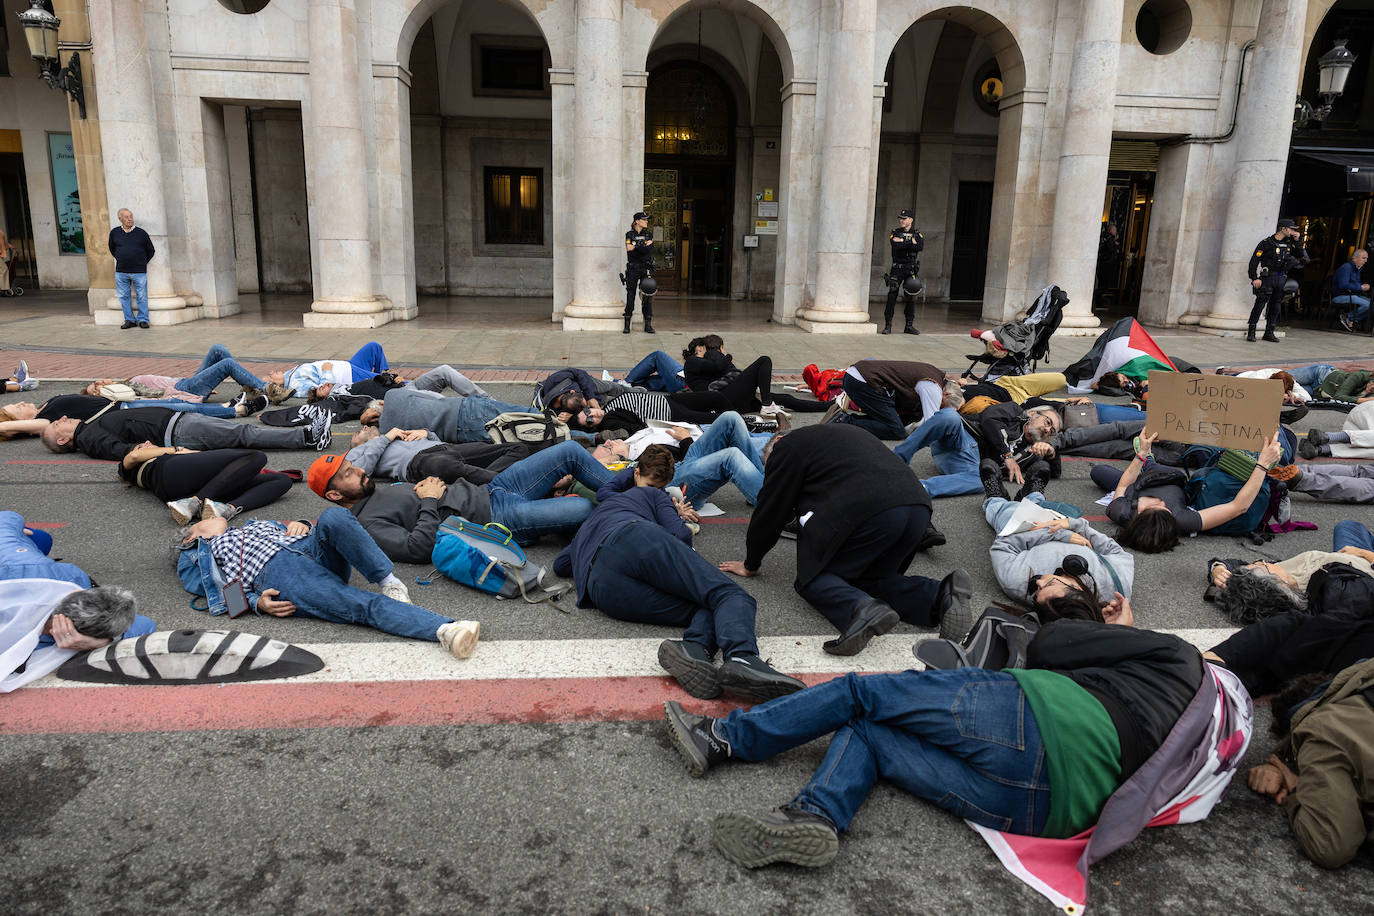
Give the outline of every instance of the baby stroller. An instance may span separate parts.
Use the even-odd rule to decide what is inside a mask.
[[[21,297],[24,293],[23,288],[16,285],[11,285],[14,276],[11,267],[14,257],[12,253],[7,257],[5,251],[0,251],[0,297]]]
[[[989,332],[974,332],[973,337],[988,342],[987,353],[966,355],[971,361],[970,367],[963,373],[963,377],[983,381],[1009,375],[1023,375],[1036,371],[1038,362],[1048,357],[1051,337],[1061,324],[1064,308],[1070,300],[1066,293],[1057,286],[1050,286],[1043,289],[1024,317],[1016,321],[1006,323]],[[981,363],[987,365],[981,377],[974,370]]]

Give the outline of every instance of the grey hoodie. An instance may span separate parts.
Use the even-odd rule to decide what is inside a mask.
[[[1130,599],[1134,569],[1134,558],[1111,538],[1095,530],[1084,519],[1070,519],[1070,528],[1064,531],[1038,530],[996,538],[989,550],[995,576],[1005,593],[1016,600],[1025,600],[1028,582],[1031,576],[1053,573],[1068,555],[1078,555],[1085,559],[1101,596],[1106,600],[1117,590]],[[1091,548],[1079,546],[1069,542],[1070,533],[1079,533],[1090,541]],[[1108,562],[1115,573],[1116,582],[1106,566]]]

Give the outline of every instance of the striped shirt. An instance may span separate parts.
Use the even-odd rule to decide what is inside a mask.
[[[301,540],[310,535],[287,535],[284,524],[268,521],[253,521],[238,529],[230,528],[210,541],[212,555],[229,580],[239,579],[246,590],[259,591],[257,580],[266,564],[285,546]]]
[[[627,391],[614,397],[604,405],[606,410],[625,410],[634,414],[647,423],[651,420],[668,421],[672,419],[670,406],[666,396],[659,393],[643,391]]]

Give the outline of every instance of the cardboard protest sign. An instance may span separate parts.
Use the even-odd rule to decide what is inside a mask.
[[[1284,391],[1282,382],[1276,379],[1250,379],[1227,376],[1151,371],[1149,375],[1148,409],[1145,428],[1163,440],[1258,451],[1277,430]]]

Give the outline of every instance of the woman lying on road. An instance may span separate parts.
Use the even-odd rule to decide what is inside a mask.
[[[815,400],[804,400],[785,393],[771,391],[773,369],[771,359],[763,355],[742,370],[736,368],[730,355],[723,352],[723,340],[717,334],[691,340],[684,352],[684,373],[688,387],[693,391],[719,391],[730,401],[731,409],[740,413],[759,412],[768,415],[785,410],[824,413],[829,405]]]
[[[263,471],[268,459],[265,452],[248,449],[221,449],[202,451],[144,443],[130,451],[119,464],[118,475],[127,484],[151,491],[166,503],[178,525],[185,525],[196,519],[217,517],[229,519],[244,511],[256,509],[274,502],[290,489],[293,480],[285,474]]]

